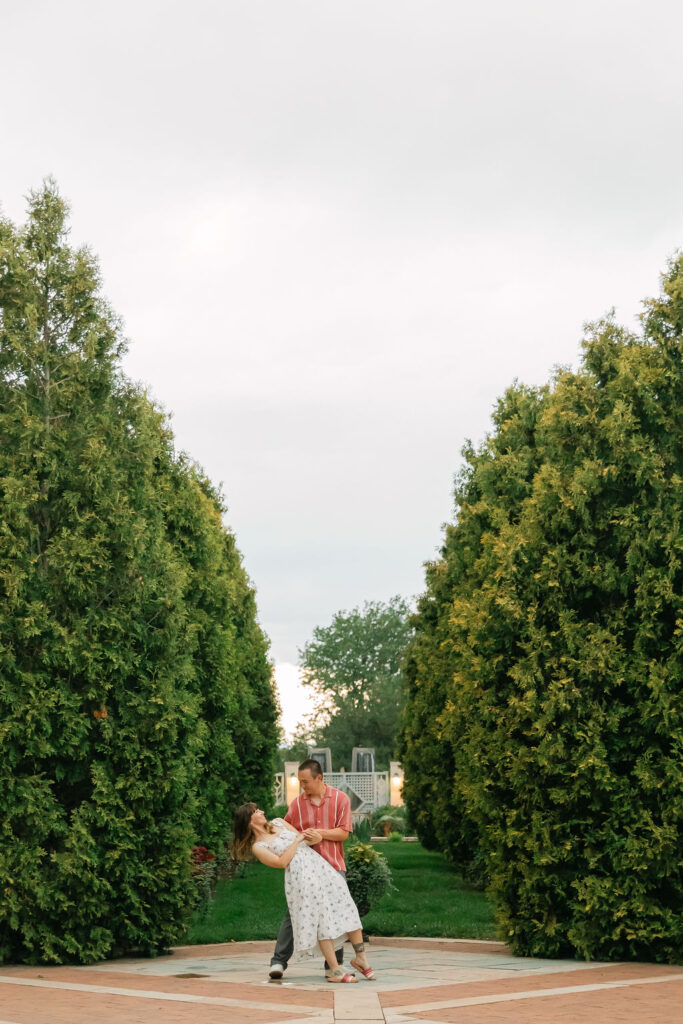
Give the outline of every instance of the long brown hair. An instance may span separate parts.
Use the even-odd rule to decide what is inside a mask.
[[[249,802],[238,807],[234,814],[233,825],[233,839],[230,845],[231,856],[237,861],[249,860],[252,855],[252,848],[255,838],[250,823],[252,814],[258,809],[257,803]],[[270,833],[274,833],[276,828],[269,822],[265,822],[265,830]]]

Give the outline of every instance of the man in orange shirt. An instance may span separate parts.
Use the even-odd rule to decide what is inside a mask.
[[[312,841],[312,848],[345,877],[346,869],[342,847],[352,830],[352,818],[350,802],[347,795],[325,783],[320,762],[308,758],[299,765],[298,776],[303,793],[292,802],[284,820]],[[270,966],[269,977],[274,980],[282,978],[293,951],[293,937],[290,917],[288,913],[282,922]],[[337,953],[338,962],[343,964],[343,946]]]

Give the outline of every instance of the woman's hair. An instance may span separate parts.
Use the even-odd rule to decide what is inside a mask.
[[[230,852],[233,859],[237,861],[242,861],[250,859],[255,838],[250,826],[251,816],[258,808],[257,804],[250,802],[239,806],[235,812],[233,823],[233,839],[230,845]],[[269,822],[265,822],[265,830],[270,833],[274,833],[276,828]]]

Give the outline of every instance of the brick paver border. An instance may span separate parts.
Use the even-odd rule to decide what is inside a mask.
[[[484,941],[402,937],[372,939],[385,964],[385,984],[380,969],[377,983],[360,982],[352,986],[327,986],[320,975],[293,971],[290,984],[268,984],[266,973],[272,942],[228,943],[176,948],[171,956],[150,960],[120,960],[84,967],[0,967],[0,1024],[171,1024],[294,1024],[462,1024],[614,1024],[634,1021],[638,1024],[678,1024],[683,1000],[683,967],[637,963],[591,964],[527,960],[516,971],[506,944]],[[415,951],[415,985],[411,985],[411,950]],[[238,954],[243,962],[228,965]],[[509,960],[496,966],[498,955]],[[426,952],[437,953],[433,962]]]

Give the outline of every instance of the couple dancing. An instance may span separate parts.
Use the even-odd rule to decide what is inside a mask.
[[[348,938],[356,953],[350,964],[368,980],[376,980],[366,958],[359,913],[346,885],[343,844],[352,829],[350,800],[346,794],[325,784],[320,763],[310,758],[300,763],[298,775],[303,793],[292,802],[285,818],[268,822],[264,813],[252,803],[242,805],[235,814],[233,852],[236,859],[246,859],[252,854],[266,866],[285,869],[285,890],[289,912],[282,923],[271,962],[270,979],[281,979],[291,956],[313,955],[318,947],[325,958],[326,980],[332,983],[355,983],[359,979],[343,970],[343,943]]]

